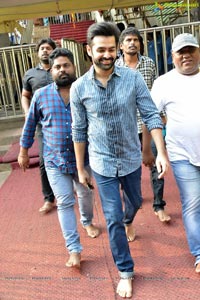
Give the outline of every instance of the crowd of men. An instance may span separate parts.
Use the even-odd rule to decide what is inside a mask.
[[[158,78],[153,60],[140,54],[141,36],[136,28],[126,28],[121,33],[115,23],[109,22],[94,23],[88,28],[86,50],[92,62],[90,69],[77,80],[75,69],[73,54],[69,49],[56,48],[53,41],[48,39],[38,44],[39,65],[25,74],[23,82],[22,102],[26,117],[20,143],[18,161],[24,172],[29,165],[28,149],[32,146],[36,129],[38,126],[40,139],[41,176],[45,174],[45,182],[42,186],[48,187],[47,192],[43,190],[45,202],[40,209],[40,213],[47,213],[57,206],[58,218],[69,256],[65,266],[81,268],[81,257],[82,247],[77,229],[74,207],[77,195],[82,224],[90,237],[97,237],[101,231],[92,224],[93,212],[92,196],[94,179],[96,182],[106,222],[112,256],[120,277],[116,292],[120,297],[129,298],[133,293],[134,262],[129,247],[129,242],[134,240],[135,232],[132,224],[138,211],[142,204],[141,181],[141,168],[142,162],[149,167],[154,195],[153,206],[154,212],[161,222],[170,222],[170,216],[163,210],[166,203],[163,197],[164,177],[171,165],[179,189],[185,230],[191,253],[194,257],[195,272],[200,274],[200,152],[199,148],[200,132],[200,121],[198,113],[198,84],[200,80],[199,66],[200,58],[199,45],[193,34],[185,33],[176,36],[172,44],[172,56],[174,68]],[[121,48],[121,56],[117,57]]]

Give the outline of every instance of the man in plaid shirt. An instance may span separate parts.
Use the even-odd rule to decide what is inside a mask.
[[[29,165],[28,150],[32,145],[34,141],[34,137],[37,124],[40,121],[42,127],[43,139],[43,155],[48,178],[57,201],[57,206],[58,216],[65,243],[69,253],[69,259],[66,264],[67,267],[80,267],[80,255],[82,248],[78,231],[77,232],[76,218],[74,210],[75,199],[74,192],[74,186],[76,191],[78,199],[82,225],[91,237],[97,237],[100,231],[92,224],[93,212],[93,199],[92,192],[89,188],[85,187],[79,182],[77,173],[74,149],[71,132],[71,114],[69,93],[72,82],[76,81],[73,53],[67,49],[57,48],[50,54],[51,71],[54,82],[36,91],[33,96],[20,141],[20,152],[18,158],[19,165],[25,171]],[[85,162],[85,166],[90,173],[88,154],[86,152]]]

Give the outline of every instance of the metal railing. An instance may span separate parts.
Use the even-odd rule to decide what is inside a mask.
[[[35,45],[20,45],[22,46],[17,46],[2,48],[0,48],[0,117],[7,117],[22,114],[21,101],[22,79],[26,70],[27,70],[37,64],[37,55],[35,55]]]
[[[12,47],[0,48],[0,118],[7,118],[23,114],[21,103],[22,80],[25,72],[31,67],[35,67],[38,62],[35,43],[28,45],[23,45]],[[144,41],[144,54],[149,56],[148,49],[148,36],[149,34],[153,35],[153,41],[155,46],[157,45],[158,39],[158,32],[161,37],[163,50],[162,54],[163,64],[163,72],[167,72],[168,70],[166,47],[166,31],[169,30],[171,42],[176,35],[185,32],[191,32],[196,36],[199,42],[200,36],[200,22],[193,22],[195,23],[190,23],[159,27],[140,30]],[[87,71],[88,67],[84,54],[83,45],[72,40],[62,39],[62,46],[71,50],[74,55],[77,72],[77,78]],[[155,47],[155,61],[158,73],[159,71],[158,50],[156,46]]]
[[[168,56],[166,42],[167,35],[170,39],[171,44],[173,40],[176,35],[183,33],[192,33],[197,39],[200,44],[200,22],[193,22],[191,23],[185,23],[181,24],[150,28],[139,30],[142,36],[143,36],[144,46],[144,54],[151,57],[150,52],[150,48],[148,47],[149,43],[149,36],[153,37],[152,41],[155,48],[155,62],[157,70],[157,74],[161,75],[162,74],[167,72],[168,70],[168,65],[167,60]],[[162,50],[161,57],[159,57],[159,50],[157,46],[160,38],[162,45]],[[159,69],[159,64],[160,60],[163,63],[161,72]]]
[[[90,12],[86,13],[77,13],[71,14],[61,15],[50,17],[48,19],[48,23],[51,24],[59,24],[68,23],[79,22],[88,20],[92,20],[92,16]]]
[[[38,62],[38,59],[36,51],[36,44],[31,44],[29,45],[24,45],[12,47],[0,48],[0,118],[7,117],[11,117],[23,114],[21,103],[22,80],[25,73],[28,69],[36,66]],[[83,45],[76,42],[72,40],[62,39],[62,47],[68,48],[73,52],[75,61],[77,78],[86,72],[86,67],[84,57]]]

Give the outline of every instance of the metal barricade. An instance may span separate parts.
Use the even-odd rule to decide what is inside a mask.
[[[14,116],[20,114],[22,114],[21,101],[22,79],[26,70],[37,64],[37,57],[35,53],[35,45],[23,45],[21,46],[16,46],[12,47],[0,48],[0,117],[4,116],[5,117]]]
[[[151,42],[154,46],[155,52],[155,62],[157,70],[157,74],[160,75],[169,71],[167,62],[168,56],[172,53],[168,53],[167,48],[167,36],[170,40],[170,44],[172,44],[174,37],[179,34],[184,33],[192,33],[197,39],[200,44],[200,22],[194,22],[192,23],[186,23],[174,25],[150,28],[139,30],[142,36],[143,36],[144,46],[144,54],[151,57],[150,51],[150,47],[149,46]],[[162,44],[162,51],[160,54],[158,47],[159,39]],[[160,65],[161,63],[162,65],[162,69],[159,69]]]
[[[0,118],[5,117],[11,117],[23,114],[21,103],[22,80],[25,73],[28,69],[37,65],[38,61],[35,44],[26,45],[16,46],[12,47],[0,48]],[[78,77],[85,73],[86,69],[84,62],[84,58],[83,45],[71,40],[63,39],[62,43],[62,47],[67,48],[72,51],[74,55],[75,63]]]
[[[84,62],[84,54],[83,45],[73,40],[65,39],[65,38],[61,40],[62,47],[66,48],[72,51],[72,52],[74,56],[74,60],[76,68],[76,73],[77,77],[79,77],[85,73],[87,71],[86,66]]]

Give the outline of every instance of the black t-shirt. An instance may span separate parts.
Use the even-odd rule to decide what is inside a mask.
[[[25,74],[23,80],[23,89],[24,89],[32,93],[32,96],[36,90],[49,84],[53,82],[53,81],[50,70],[51,69],[47,70],[47,71],[42,68],[40,64],[33,68],[29,69]]]

